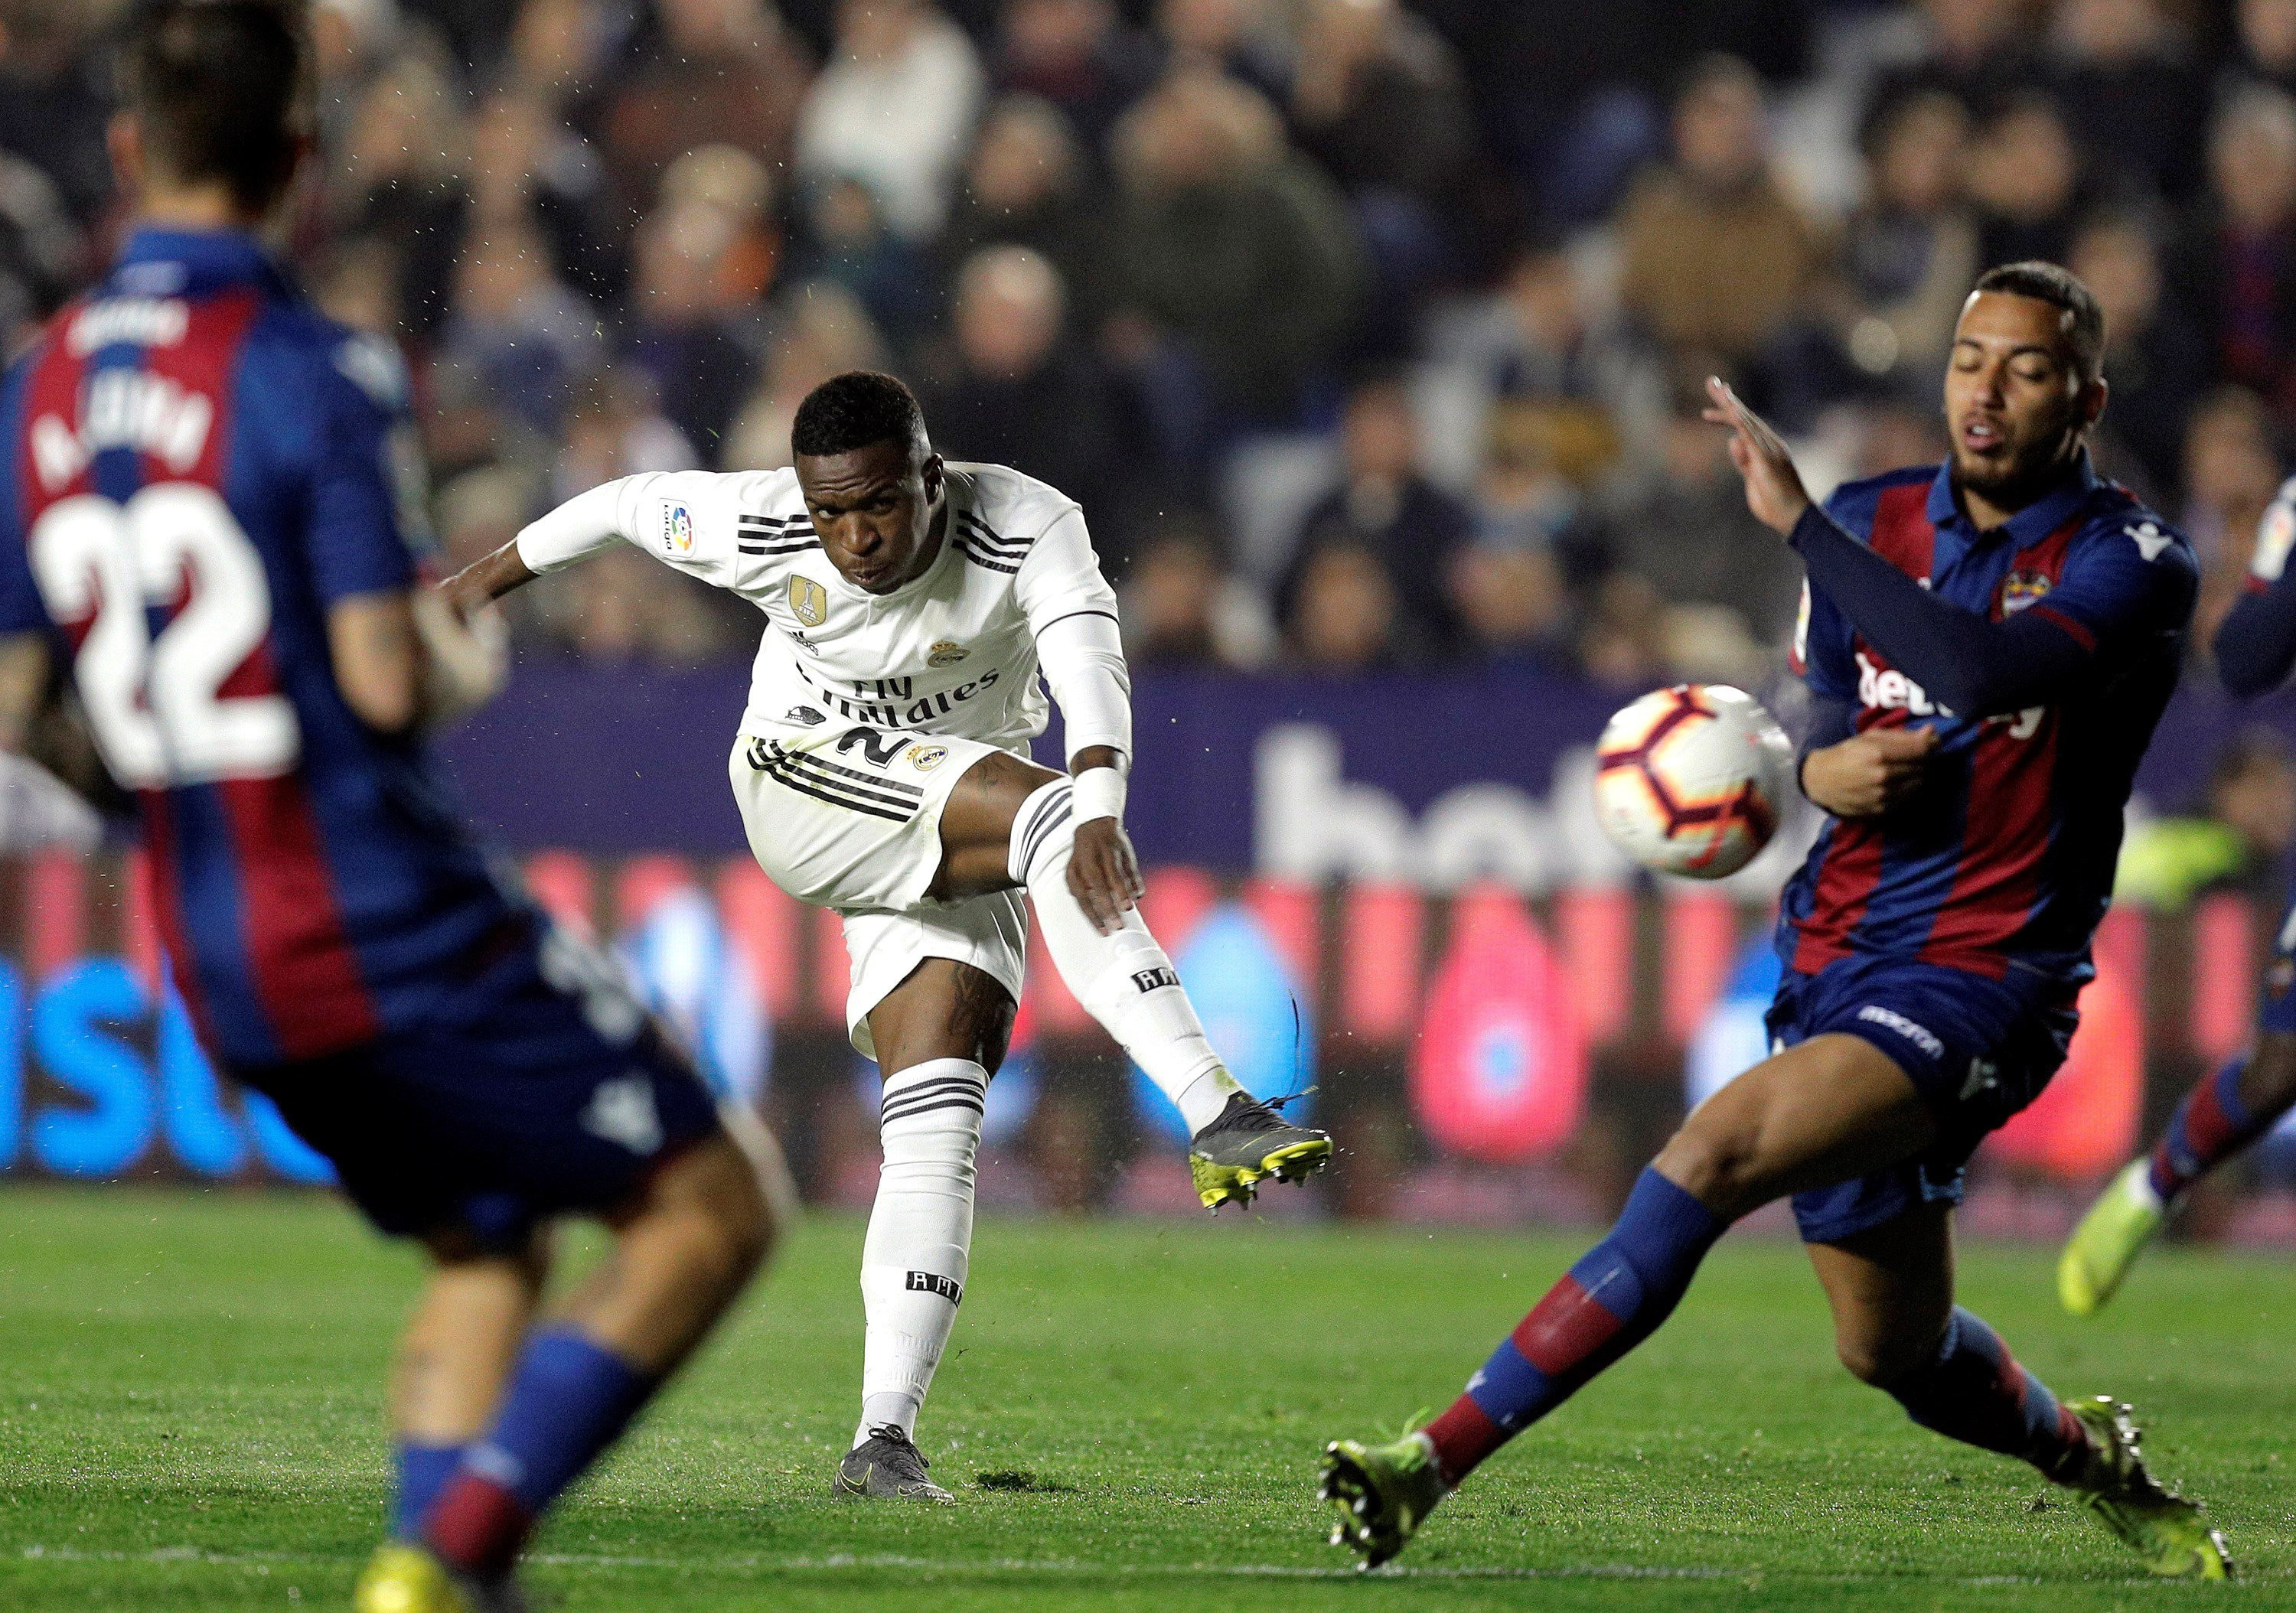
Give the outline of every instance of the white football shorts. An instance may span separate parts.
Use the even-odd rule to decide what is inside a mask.
[[[875,1057],[866,1016],[927,957],[954,958],[990,974],[1018,1001],[1021,991],[1027,931],[1023,893],[1015,890],[947,904],[926,895],[941,863],[939,820],[957,779],[998,748],[965,738],[832,728],[740,733],[729,759],[729,776],[753,856],[775,884],[801,901],[840,913],[851,965],[847,1018],[851,1042],[865,1057]]]

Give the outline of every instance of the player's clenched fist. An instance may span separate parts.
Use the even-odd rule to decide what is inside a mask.
[[[1801,784],[1805,796],[1829,813],[1845,818],[1876,816],[1887,812],[1919,787],[1928,760],[1938,742],[1937,732],[1929,728],[1888,728],[1871,731],[1809,752],[1801,767]]]
[[[1070,889],[1098,930],[1106,935],[1120,927],[1123,913],[1134,908],[1145,892],[1135,854],[1119,818],[1104,817],[1087,821],[1077,826],[1067,877]]]

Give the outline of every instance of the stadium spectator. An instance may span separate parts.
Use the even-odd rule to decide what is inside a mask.
[[[1289,110],[1302,150],[1336,180],[1350,197],[1380,291],[1367,310],[1384,343],[1399,350],[1408,340],[1410,307],[1423,290],[1455,269],[1473,126],[1456,63],[1442,37],[1393,0],[1313,0],[1306,10]]]
[[[947,226],[939,243],[937,272],[949,277],[980,248],[1003,242],[1032,248],[1049,260],[1075,296],[1093,296],[1096,217],[1086,192],[1091,166],[1059,108],[1030,94],[1010,94],[994,102],[984,121]]]
[[[398,300],[408,340],[423,344],[436,336],[452,312],[458,256],[469,252],[464,225],[468,200],[463,176],[467,135],[454,87],[434,63],[411,52],[390,61],[365,86],[349,125],[343,161],[328,168],[332,187],[325,204],[334,230],[385,242],[397,258]]]
[[[1476,657],[1491,670],[1567,671],[1572,663],[1568,638],[1568,598],[1552,551],[1543,547],[1474,545],[1461,552],[1453,564],[1449,579],[1455,606]]]
[[[1961,102],[1940,91],[1908,94],[1883,107],[1864,142],[1869,187],[1867,200],[1849,219],[1837,259],[1852,305],[1844,345],[1859,370],[1888,380],[1909,393],[1929,394],[1941,373],[1958,311],[1980,265],[1979,229],[1969,208],[1964,184],[1970,120]]]
[[[2005,94],[2038,78],[2039,73],[2030,21],[2034,9],[2020,0],[1921,0],[1917,6],[1919,36],[1912,60],[1885,70],[1875,83],[1873,105],[1885,105],[1902,95],[1924,90],[1942,92],[1974,111],[1991,106]]]
[[[2248,571],[2257,527],[2282,480],[2272,413],[2264,398],[2242,388],[2225,385],[2205,397],[2192,413],[2186,432],[2182,481],[2185,497],[2178,517],[2202,563],[2202,585],[2192,642],[2197,646],[2211,643],[2218,624],[2237,597]]]
[[[703,142],[733,147],[755,160],[768,176],[787,173],[809,72],[805,53],[766,0],[657,0],[658,35],[619,75],[603,119],[603,135],[613,170],[614,189],[627,209],[643,208],[657,180],[673,162]]]
[[[1372,553],[1357,544],[1335,541],[1310,553],[1302,565],[1285,614],[1286,637],[1293,661],[1309,670],[1328,673],[1359,673],[1405,664],[1417,658],[1423,646],[1407,624],[1399,621],[1396,593],[1387,570]]]
[[[1008,0],[1000,17],[994,77],[1000,90],[1032,97],[1062,113],[1088,151],[1102,152],[1118,118],[1158,77],[1157,52],[1151,39],[1126,21],[1111,0]]]
[[[753,385],[766,340],[762,300],[775,274],[780,242],[765,221],[771,193],[768,172],[755,158],[732,146],[709,145],[681,156],[665,176],[660,209],[640,228],[636,245],[636,274],[627,345],[628,359],[651,376],[670,419],[706,459],[716,460],[735,413]]]
[[[1164,46],[1167,69],[1211,70],[1237,79],[1279,104],[1289,98],[1292,71],[1292,52],[1269,0],[1158,0],[1154,15],[1155,30]]]
[[[2278,90],[2251,86],[2234,94],[2218,111],[2210,140],[2210,192],[2195,212],[2172,259],[2179,268],[2175,289],[2201,320],[2219,377],[2255,389],[2285,408],[2292,403],[2292,356],[2296,356],[2296,101]]]
[[[609,369],[592,378],[568,412],[549,490],[550,503],[559,503],[601,483],[630,474],[693,469],[701,463],[686,434],[656,408],[652,385],[644,374],[623,369]]]
[[[1659,340],[1686,356],[1692,369],[1737,368],[1759,356],[1795,313],[1821,260],[1821,245],[1812,224],[1787,197],[1770,173],[1763,88],[1742,61],[1718,55],[1697,63],[1674,104],[1671,160],[1645,172],[1624,203],[1619,222],[1624,306]]]
[[[2194,401],[2206,385],[2209,371],[2206,345],[2181,307],[2163,296],[2163,274],[2157,231],[2147,213],[2127,210],[2100,214],[2086,221],[2073,239],[2067,264],[2094,291],[2105,317],[2106,344],[2105,369],[2112,389],[2110,405],[2095,447],[2104,470],[2126,482],[2134,472],[2152,492],[2177,486],[2185,427]]]
[[[1492,415],[1482,465],[1471,502],[1471,544],[1478,549],[1525,551],[1543,556],[1561,580],[1581,585],[1603,568],[1603,535],[1583,490],[1616,447],[1601,418],[1570,408],[1518,399],[1502,403]]]
[[[1424,341],[1428,363],[1415,387],[1416,400],[1429,426],[1424,445],[1431,471],[1448,486],[1472,483],[1482,449],[1491,439],[1490,413],[1509,400],[1540,405],[1553,415],[1557,430],[1585,445],[1582,453],[1559,454],[1563,471],[1582,485],[1611,468],[1613,454],[1644,459],[1655,452],[1669,406],[1663,357],[1630,336],[1619,319],[1593,307],[1578,268],[1567,250],[1537,242],[1514,254],[1494,294],[1454,307],[1432,321]]]
[[[984,78],[976,50],[964,33],[925,0],[844,0],[839,8],[836,56],[813,82],[800,115],[796,143],[797,172],[805,184],[821,188],[846,180],[866,187],[891,233],[907,243],[927,241],[941,225],[980,105]]]
[[[1062,343],[1067,295],[1059,274],[1042,255],[1025,246],[984,248],[965,263],[957,277],[953,311],[953,354],[947,375],[923,391],[927,419],[933,422],[937,447],[950,458],[1009,465],[1058,487],[1085,507],[1095,544],[1111,571],[1121,571],[1120,509],[1130,458],[1124,453],[1113,387],[1087,348]]]
[[[472,125],[470,218],[479,228],[501,224],[531,224],[548,243],[554,262],[570,285],[598,304],[609,303],[624,291],[627,277],[622,242],[610,219],[610,205],[601,166],[586,141],[554,114],[545,101],[529,94],[504,91],[484,103]]]
[[[2235,86],[2243,80],[2275,87],[2285,93],[2296,93],[2296,0],[2239,0],[2234,8],[2234,45],[2226,74]]]
[[[1255,591],[1224,569],[1218,530],[1200,516],[1185,516],[1168,520],[1147,538],[1120,591],[1127,657],[1134,667],[1191,667],[1250,669],[1264,665],[1275,651],[1275,633]]]
[[[2081,200],[2082,158],[2056,102],[2038,90],[2013,95],[1983,122],[1972,145],[1968,184],[1981,215],[1980,256],[1987,265],[2032,259],[2060,260],[2064,254]]]
[[[1370,556],[1386,574],[1398,643],[1416,658],[1456,642],[1456,623],[1444,580],[1453,554],[1467,538],[1472,518],[1466,507],[1428,480],[1419,467],[1419,433],[1406,389],[1396,381],[1382,377],[1358,386],[1349,397],[1341,431],[1341,473],[1339,485],[1308,508],[1292,547],[1292,559],[1277,588],[1278,611],[1288,622],[1299,620],[1300,595],[1327,551],[1338,549]]]
[[[833,375],[853,369],[882,369],[890,361],[882,336],[858,299],[837,283],[824,282],[800,284],[783,306],[780,321],[770,342],[765,376],[735,420],[720,460],[720,469],[778,469],[791,463],[790,433],[798,405],[808,391]]]
[[[0,151],[0,353],[12,353],[37,319],[45,317],[70,294],[82,268],[81,239],[52,183],[43,170],[14,156]]]
[[[112,199],[112,176],[105,145],[105,127],[111,103],[108,56],[90,9],[62,0],[30,0],[8,6],[0,28],[0,151],[29,163],[45,176],[72,217],[84,227],[94,225]]]
[[[1649,582],[1668,606],[1718,606],[1736,614],[1743,632],[1762,642],[1781,642],[1792,624],[1799,596],[1801,567],[1792,553],[1748,512],[1723,438],[1696,413],[1693,398],[1668,425],[1663,458],[1627,492],[1606,523],[1612,564]]]
[[[2075,139],[2094,168],[2141,189],[2181,200],[2196,188],[2202,177],[2201,137],[2209,115],[2208,78],[2185,31],[2166,15],[2161,0],[2059,0],[2051,32],[2052,83]]]
[[[506,224],[473,235],[456,266],[453,316],[442,336],[445,351],[484,376],[496,397],[538,430],[554,430],[574,383],[595,370],[602,359],[595,315],[557,276],[540,237],[529,227]]]
[[[1356,308],[1359,248],[1345,207],[1328,180],[1288,148],[1281,120],[1266,100],[1241,85],[1196,70],[1174,73],[1126,115],[1114,137],[1119,196],[1103,270],[1116,313],[1109,343],[1140,383],[1168,453],[1195,460],[1241,422],[1287,422],[1300,408],[1307,381],[1335,355]]]

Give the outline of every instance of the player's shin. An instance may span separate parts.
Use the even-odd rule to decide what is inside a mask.
[[[1702,1259],[1727,1225],[1697,1198],[1652,1168],[1644,1168],[1611,1231],[1570,1270],[1500,1344],[1455,1404],[1425,1429],[1446,1486],[1455,1486],[1499,1446],[1555,1407],[1653,1331],[1676,1307]]]
[[[2093,1449],[2080,1421],[2061,1404],[2048,1388],[2017,1362],[1998,1336],[1972,1312],[1956,1306],[1934,1356],[1913,1370],[1882,1384],[1917,1424],[1964,1443],[2022,1459],[2058,1483],[2079,1479]]]
[[[879,1186],[865,1242],[861,1276],[865,1316],[862,1416],[854,1437],[857,1447],[872,1429],[890,1425],[910,1437],[955,1322],[969,1266],[978,1154],[988,1075],[980,1063],[939,1058],[886,1076],[881,1132],[883,1157]]]
[[[1136,912],[1127,912],[1114,933],[1102,935],[1068,887],[1067,876],[1076,824],[1070,782],[1062,778],[1030,794],[1016,815],[1011,840],[1010,872],[1032,900],[1048,954],[1070,989],[1181,1113],[1191,1133],[1201,1132],[1219,1118],[1230,1097],[1242,1090],[1214,1052],[1165,952]]]
[[[2152,1188],[2163,1205],[2171,1207],[2194,1183],[2227,1159],[2249,1146],[2280,1118],[2281,1109],[2257,1113],[2242,1093],[2247,1060],[2234,1057],[2192,1089],[2176,1109],[2168,1127],[2151,1156],[2148,1175]]]
[[[442,1560],[483,1582],[507,1575],[540,1514],[618,1437],[660,1381],[570,1325],[555,1322],[537,1329],[527,1342],[496,1421],[484,1437],[467,1450],[422,1522],[421,1538]]]

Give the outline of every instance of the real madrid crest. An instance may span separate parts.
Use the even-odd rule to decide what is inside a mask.
[[[802,576],[791,576],[787,585],[787,598],[791,610],[804,626],[819,627],[825,620],[828,601],[824,588],[816,581]]]
[[[939,640],[931,644],[928,658],[928,666],[937,668],[947,667],[961,661],[969,654],[969,650],[964,646],[949,640]]]

